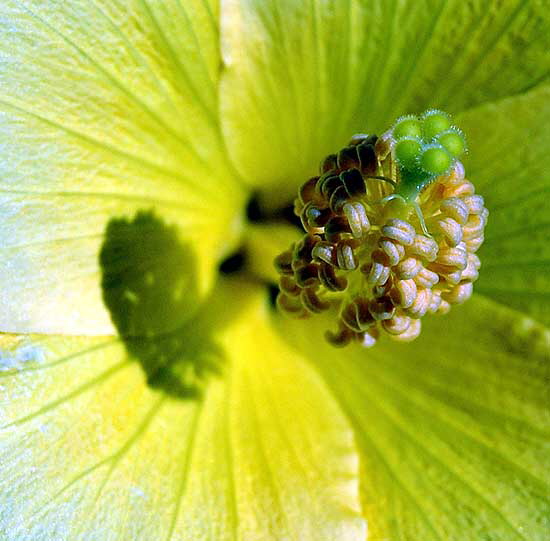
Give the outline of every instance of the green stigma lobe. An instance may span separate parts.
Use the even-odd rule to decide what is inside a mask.
[[[465,144],[465,139],[463,135],[457,131],[453,130],[447,130],[437,136],[436,140],[454,157],[458,157],[464,153],[466,145]]]
[[[408,137],[400,140],[396,143],[394,150],[396,158],[400,166],[406,169],[411,169],[415,167],[422,148],[421,140],[417,138]]]
[[[397,120],[395,125],[393,129],[393,136],[395,140],[399,139],[403,137],[420,137],[422,134],[422,130],[420,121],[416,117],[412,115],[401,117]]]
[[[390,133],[393,156],[398,166],[399,174],[399,180],[396,193],[408,202],[413,202],[423,189],[437,177],[448,173],[456,163],[457,159],[466,151],[466,141],[464,136],[458,128],[452,125],[450,116],[445,112],[435,109],[429,109],[420,116],[408,115],[398,118]]]
[[[436,110],[430,110],[423,114],[422,123],[422,130],[424,139],[430,140],[443,131],[448,130],[451,126],[451,122],[449,116],[442,111]]]
[[[420,164],[423,170],[432,175],[440,175],[446,172],[452,164],[452,158],[447,150],[440,146],[434,146],[425,149],[420,157]]]

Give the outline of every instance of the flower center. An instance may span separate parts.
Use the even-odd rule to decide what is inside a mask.
[[[471,296],[480,265],[476,252],[482,243],[488,213],[482,197],[475,194],[474,185],[465,178],[464,168],[458,158],[465,148],[464,137],[443,112],[430,110],[420,118],[410,116],[399,118],[392,130],[380,137],[363,135],[354,136],[349,145],[321,162],[320,174],[304,183],[295,202],[295,212],[301,219],[306,235],[276,258],[275,265],[280,275],[277,305],[285,313],[301,318],[332,310],[336,315],[336,331],[327,331],[326,338],[335,345],[342,346],[356,340],[368,347],[374,345],[382,333],[397,341],[411,341],[421,333],[421,317],[428,313],[445,315],[452,305],[464,302]]]

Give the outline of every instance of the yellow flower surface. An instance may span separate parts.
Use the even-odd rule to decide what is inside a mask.
[[[0,540],[16,541],[544,541],[550,528],[550,403],[548,395],[550,348],[550,245],[548,241],[550,177],[550,14],[546,1],[372,0],[0,0]],[[322,337],[337,321],[330,311],[306,320],[289,319],[275,307],[277,275],[272,260],[302,235],[288,212],[300,186],[317,173],[320,160],[344,147],[354,133],[382,135],[397,118],[434,108],[448,111],[467,139],[464,167],[490,213],[483,246],[476,253],[482,263],[472,298],[443,317],[426,314],[415,342],[394,342],[384,335],[368,350],[356,342],[337,350]]]

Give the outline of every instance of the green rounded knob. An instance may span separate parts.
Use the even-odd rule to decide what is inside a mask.
[[[422,133],[421,123],[416,116],[412,115],[406,115],[398,118],[393,128],[392,132],[393,138],[397,140],[403,137],[420,137]]]
[[[422,117],[422,128],[423,136],[426,140],[430,140],[440,133],[447,130],[451,127],[451,122],[448,114],[439,110],[433,109],[425,112]]]
[[[394,149],[395,157],[401,167],[409,170],[415,168],[418,164],[418,158],[422,150],[421,140],[419,138],[411,137],[405,137],[396,142]]]
[[[460,131],[456,129],[449,129],[440,134],[436,137],[436,141],[440,144],[454,157],[458,157],[464,153],[466,149],[466,144],[464,135]]]
[[[431,145],[424,148],[419,160],[423,170],[432,175],[440,175],[449,170],[453,162],[453,158],[446,149],[439,145]]]

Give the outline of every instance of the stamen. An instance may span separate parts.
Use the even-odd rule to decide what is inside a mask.
[[[327,341],[338,347],[354,342],[370,348],[384,335],[394,340],[405,342],[415,339],[421,331],[421,319],[427,314],[445,314],[456,304],[464,302],[472,295],[473,285],[479,274],[480,261],[475,253],[482,243],[488,216],[483,197],[476,195],[474,185],[465,178],[464,167],[457,157],[466,147],[464,134],[450,123],[450,117],[441,111],[431,110],[421,117],[410,115],[399,119],[391,130],[380,137],[362,134],[354,135],[347,147],[323,160],[319,175],[311,178],[302,186],[295,202],[295,212],[300,217],[307,235],[275,259],[275,266],[280,275],[277,307],[293,317],[305,318],[324,312],[336,314],[336,330],[326,332]]]

